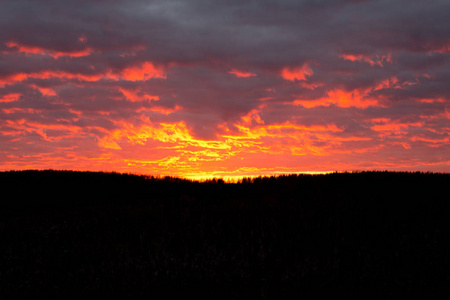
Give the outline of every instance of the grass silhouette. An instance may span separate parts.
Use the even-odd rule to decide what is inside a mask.
[[[3,192],[0,203],[0,295],[31,296],[42,294],[56,296],[98,295],[119,297],[152,295],[163,297],[192,295],[218,298],[267,297],[314,294],[335,295],[428,295],[446,290],[450,283],[450,209],[448,193],[450,174],[431,173],[385,172],[337,173],[323,175],[288,175],[273,177],[246,178],[232,184],[217,180],[200,182],[171,177],[153,177],[114,173],[37,170],[0,172],[0,186]]]

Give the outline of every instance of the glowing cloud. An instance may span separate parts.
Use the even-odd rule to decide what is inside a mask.
[[[125,96],[128,101],[134,102],[138,102],[147,100],[152,101],[158,101],[160,97],[156,96],[147,94],[132,90],[128,90],[121,87],[118,87],[119,91]]]
[[[358,108],[363,109],[367,108],[371,106],[383,106],[380,101],[374,98],[368,96],[368,91],[360,90],[347,91],[336,89],[327,92],[327,96],[318,99],[308,100],[296,100],[292,103],[295,105],[300,105],[306,108],[313,108],[323,106],[329,106],[333,105],[344,108],[354,107]]]
[[[0,102],[6,103],[7,102],[12,102],[16,101],[20,98],[21,94],[19,93],[10,93],[12,94],[8,94],[1,96],[0,97]]]
[[[379,55],[371,56],[363,54],[342,54],[338,57],[345,59],[343,60],[348,60],[353,62],[358,61],[362,61],[368,63],[372,66],[378,66],[383,67],[384,62],[392,63],[392,56],[390,52],[389,54],[383,55]]]
[[[0,170],[32,168],[42,168],[113,171],[182,176],[193,178],[220,176],[229,178],[298,172],[314,172],[379,169],[450,172],[450,100],[449,19],[441,1],[410,0],[408,10],[401,2],[377,1],[324,1],[213,1],[213,5],[206,5],[201,1],[166,0],[157,5],[150,5],[145,1],[78,1],[68,10],[63,1],[37,1],[15,0],[2,3],[0,21],[3,29],[0,47]]]
[[[88,56],[92,54],[93,50],[91,48],[87,48],[82,50],[66,51],[57,51],[43,48],[34,46],[25,46],[20,44],[13,41],[6,42],[6,46],[12,50],[16,50],[18,52],[23,53],[27,55],[33,54],[34,55],[47,55],[53,57],[54,59],[58,59],[61,57],[69,57],[71,58]]]
[[[145,62],[139,65],[126,68],[117,73],[110,70],[106,72],[90,74],[78,73],[74,73],[57,70],[45,70],[38,72],[25,73],[25,72],[13,74],[0,79],[0,86],[10,85],[30,79],[46,79],[57,78],[63,80],[73,80],[89,82],[94,82],[102,80],[111,80],[116,81],[123,80],[136,82],[137,81],[145,81],[154,78],[166,78],[166,74],[163,68],[158,68],[149,62]]]
[[[39,90],[40,93],[45,96],[56,96],[57,94],[54,89],[50,88],[48,88],[40,87],[34,84],[31,84],[30,86],[35,89]]]
[[[295,68],[286,67],[282,69],[281,74],[282,77],[287,80],[292,81],[299,80],[297,81],[305,80],[309,77],[313,75],[313,71],[309,66],[308,64],[304,64],[303,66]]]
[[[254,73],[241,71],[233,69],[234,70],[232,70],[227,73],[234,74],[236,77],[240,78],[244,78],[256,76],[256,74]]]
[[[145,62],[140,65],[138,65],[126,68],[120,72],[120,78],[130,81],[143,81],[147,80],[151,78],[166,78],[166,74],[164,68],[154,66],[154,64],[150,62]],[[115,75],[109,75],[113,77]]]

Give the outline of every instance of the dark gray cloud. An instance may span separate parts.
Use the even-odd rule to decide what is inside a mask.
[[[2,147],[16,148],[6,134],[21,120],[46,124],[74,126],[85,137],[102,137],[125,122],[137,125],[147,118],[156,123],[183,121],[196,138],[214,139],[223,123],[236,132],[236,124],[252,111],[267,125],[289,122],[308,126],[334,124],[343,130],[341,136],[370,137],[382,144],[389,139],[372,129],[377,118],[396,124],[422,122],[422,132],[407,124],[402,127],[409,135],[438,140],[448,138],[449,88],[450,2],[445,0],[426,1],[350,0],[296,1],[207,1],[203,0],[129,1],[60,1],[54,0],[32,1],[15,0],[2,3],[0,13],[0,128],[6,141]],[[43,135],[36,129],[22,129],[33,142]],[[288,78],[282,70],[293,73],[310,69],[309,73]],[[350,104],[337,97],[340,93],[350,99]],[[311,101],[303,106],[294,101]]]

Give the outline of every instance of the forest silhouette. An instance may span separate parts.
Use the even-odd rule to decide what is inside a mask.
[[[450,174],[413,172],[357,172],[310,175],[303,174],[247,178],[232,183],[217,179],[200,182],[173,177],[157,177],[115,173],[42,170],[0,172],[0,186],[3,193],[0,202],[0,295],[33,296],[41,294],[57,296],[96,295],[120,297],[150,295],[163,297],[192,295],[217,298],[268,297],[298,295],[428,295],[447,291],[450,281],[450,207],[449,198]]]

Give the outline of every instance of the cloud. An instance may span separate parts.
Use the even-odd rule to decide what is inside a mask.
[[[254,73],[242,71],[236,70],[234,69],[228,72],[228,73],[233,74],[237,77],[240,78],[245,78],[255,76],[257,75]]]
[[[353,62],[358,61],[363,61],[368,63],[372,66],[378,66],[383,67],[383,64],[388,63],[392,63],[392,57],[390,53],[386,54],[388,55],[380,55],[382,56],[377,55],[373,58],[367,55],[361,54],[342,54],[338,57],[344,58],[342,59],[348,60]]]
[[[231,174],[260,172],[333,170],[351,168],[419,168],[425,170],[449,170],[449,65],[449,1],[353,1],[347,0],[311,1],[177,1],[63,1],[44,0],[36,2],[18,0],[5,3],[0,12],[0,27],[9,29],[0,32],[0,169],[55,166],[71,168],[147,172],[166,172],[172,174]]]
[[[16,101],[20,98],[21,94],[19,93],[10,93],[5,95],[4,95],[0,97],[0,102],[6,103],[7,102],[12,102]]]
[[[305,80],[309,77],[313,75],[313,71],[309,66],[308,64],[304,64],[303,66],[297,68],[293,68],[287,67],[283,68],[281,72],[281,76],[285,79],[290,81],[294,81],[296,80],[300,81]]]
[[[69,58],[88,56],[92,54],[92,49],[89,48],[81,50],[67,51],[60,51],[48,50],[44,48],[33,46],[27,46],[21,45],[13,41],[9,41],[4,44],[13,52],[16,51],[20,53],[24,53],[27,55],[46,55],[50,56],[55,59],[62,57],[71,57]],[[8,51],[5,52],[8,53]]]

